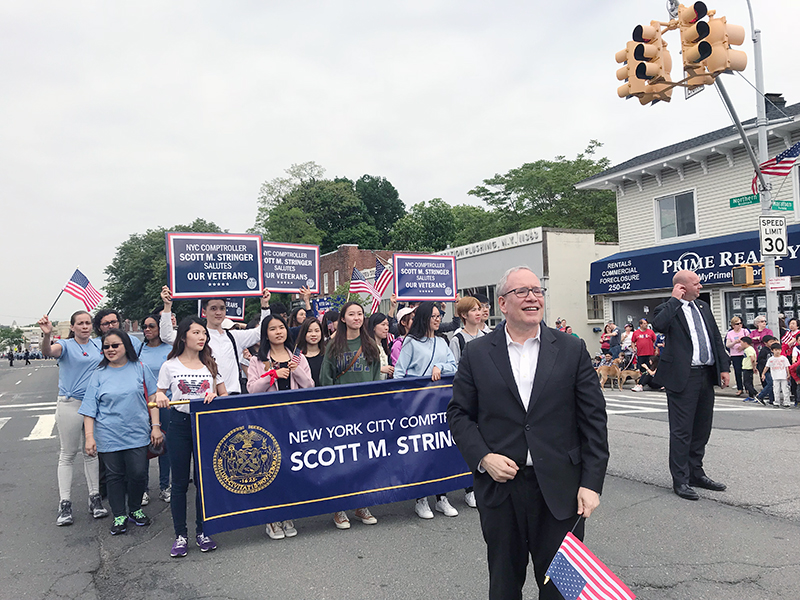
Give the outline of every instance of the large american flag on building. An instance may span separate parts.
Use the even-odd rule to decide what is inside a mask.
[[[566,600],[632,600],[636,597],[624,583],[615,575],[576,537],[570,532],[565,537],[546,573],[552,582]]]
[[[800,141],[775,157],[761,164],[760,169],[763,175],[788,176],[800,155]],[[751,189],[754,194],[758,193],[757,183],[758,178],[757,174],[753,177]]]
[[[82,301],[88,311],[93,310],[104,296],[93,287],[86,276],[77,268],[63,289],[67,293]]]

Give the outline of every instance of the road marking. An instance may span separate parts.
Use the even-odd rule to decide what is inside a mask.
[[[58,403],[52,402],[44,402],[40,403],[15,404],[8,405],[4,405],[0,404],[0,409],[15,408],[23,408],[46,407],[53,407]]]
[[[53,439],[57,436],[52,435],[55,425],[55,417],[54,413],[49,415],[41,415],[39,416],[36,424],[27,437],[23,438],[23,441],[28,441],[46,439]]]
[[[29,372],[27,375],[29,377],[30,377],[32,373]]]
[[[0,397],[1,397],[6,393],[2,392],[4,393],[0,393]]]
[[[22,381],[20,379],[19,381],[15,383],[15,385],[19,385]]]
[[[10,417],[0,417],[0,429],[12,418]]]

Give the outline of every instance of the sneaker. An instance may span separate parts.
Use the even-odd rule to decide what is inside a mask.
[[[198,533],[196,537],[196,543],[202,552],[214,551],[217,547],[216,543],[209,537],[202,533]]]
[[[103,518],[108,515],[108,510],[103,506],[100,494],[94,494],[89,497],[89,511],[95,519]]]
[[[141,502],[141,506],[146,506],[148,505],[150,501],[150,497],[148,492],[146,490],[143,494],[142,500]]]
[[[415,507],[415,511],[417,515],[421,518],[426,519],[430,519],[434,518],[434,515],[430,508],[427,498],[421,498],[416,501]]]
[[[641,392],[643,391],[643,387],[642,386],[637,384],[637,385],[634,386],[631,391],[636,392]]]
[[[115,535],[124,534],[127,532],[127,523],[128,517],[124,516],[115,517],[113,524],[110,530],[111,535]]]
[[[171,499],[171,487],[168,487],[168,488],[160,490],[159,495],[159,499],[165,502],[166,503],[170,503]]]
[[[465,502],[468,506],[473,508],[477,508],[477,503],[476,503],[474,491],[470,491],[465,494]]]
[[[297,535],[297,531],[293,524],[293,520],[285,520],[282,524],[283,531],[286,537],[293,537]]]
[[[442,513],[446,516],[450,517],[454,517],[458,516],[458,512],[455,508],[451,506],[447,497],[442,495],[442,498],[436,502],[435,506],[435,510]]]
[[[145,515],[141,509],[138,510],[130,513],[129,512],[128,519],[138,526],[145,526],[150,525],[151,521],[150,518]]]
[[[362,523],[368,525],[377,524],[377,519],[370,512],[368,508],[359,508],[354,513],[356,518],[361,519]]]
[[[57,519],[57,526],[62,526],[69,525],[73,524],[73,519],[71,501],[67,500],[61,500],[59,507],[59,513]]]
[[[342,529],[350,529],[350,524],[349,520],[345,511],[339,511],[334,514],[333,519],[335,524],[337,528]]]
[[[180,535],[176,537],[176,538],[172,546],[170,554],[171,554],[171,557],[186,557],[188,549],[187,546],[187,541],[186,537]]]
[[[284,539],[285,535],[281,522],[276,522],[272,523],[268,523],[266,526],[266,532],[268,536],[272,539],[277,540]]]

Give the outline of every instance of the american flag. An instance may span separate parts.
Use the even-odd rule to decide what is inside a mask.
[[[392,279],[392,271],[384,266],[376,256],[376,261],[375,282],[374,287],[377,293],[373,298],[371,309],[372,314],[376,313],[380,304],[382,296]]]
[[[93,310],[104,296],[93,287],[86,276],[77,268],[63,289],[67,293],[82,301],[88,311]]]
[[[296,347],[293,352],[292,356],[290,360],[290,365],[292,364],[297,365],[300,361],[301,351],[300,349]]]
[[[373,285],[370,284],[358,269],[354,267],[351,278],[350,287],[350,293],[364,293],[374,295],[372,296],[378,295],[376,290]]]
[[[580,540],[571,533],[567,533],[546,573],[566,600],[634,600],[635,596],[626,585],[603,564],[596,556],[592,554]]]
[[[760,169],[763,175],[787,176],[790,172],[796,161],[800,155],[800,141],[778,155],[776,157],[766,161],[760,165]],[[751,188],[754,194],[758,193],[757,185],[758,177],[756,173],[753,178]]]

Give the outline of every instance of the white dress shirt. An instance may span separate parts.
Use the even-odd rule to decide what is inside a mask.
[[[526,411],[528,409],[537,367],[541,341],[541,326],[537,330],[536,336],[528,339],[522,344],[513,341],[506,326],[505,333],[508,353],[512,371],[520,398]],[[533,465],[531,454],[528,449],[526,463],[527,467]]]
[[[714,356],[710,341],[710,334],[700,311],[700,307],[695,304],[697,310],[700,315],[705,331],[705,340],[708,351],[709,360],[705,363],[700,362],[700,344],[693,313],[694,310],[688,300],[680,299],[684,316],[688,324],[693,347],[691,365],[693,366],[710,365],[714,365]]]

